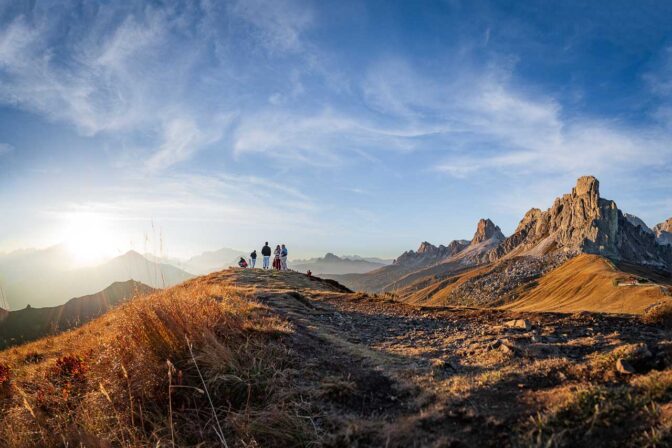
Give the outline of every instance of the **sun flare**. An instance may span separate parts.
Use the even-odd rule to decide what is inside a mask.
[[[111,242],[111,232],[104,218],[96,214],[90,213],[75,213],[68,217],[65,234],[64,243],[71,255],[74,263],[77,265],[89,265],[101,261],[112,254],[113,250],[113,246]]]

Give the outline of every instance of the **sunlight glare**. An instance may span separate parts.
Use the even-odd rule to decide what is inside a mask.
[[[64,242],[73,259],[74,264],[80,266],[95,264],[102,261],[113,253],[113,246],[111,238],[111,234],[105,220],[100,215],[93,213],[86,213],[78,212],[70,215],[67,220]]]

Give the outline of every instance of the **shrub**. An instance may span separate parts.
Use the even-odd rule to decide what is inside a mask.
[[[36,364],[41,362],[44,360],[44,356],[37,352],[34,351],[30,352],[24,356],[23,361],[26,364]]]
[[[58,412],[60,407],[67,405],[72,398],[81,396],[86,390],[86,374],[89,368],[83,357],[76,355],[67,355],[57,359],[54,364],[48,370],[46,374],[47,383],[43,384],[38,395],[38,401],[42,408],[51,412]]]
[[[7,398],[11,396],[11,387],[12,373],[11,369],[7,365],[0,363],[0,399]]]
[[[7,385],[10,381],[11,379],[11,370],[8,366],[4,364],[0,364],[0,387]]]
[[[85,375],[89,368],[82,356],[74,355],[69,355],[57,359],[55,364],[50,371],[50,376],[53,382],[57,383],[68,382],[84,382],[86,378]]]

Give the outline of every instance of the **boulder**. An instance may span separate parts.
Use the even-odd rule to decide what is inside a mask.
[[[516,319],[505,322],[504,326],[508,328],[519,329],[523,330],[528,331],[532,329],[532,325],[530,321],[526,319]]]
[[[626,360],[622,359],[624,358],[619,358],[616,362],[616,370],[620,373],[624,375],[631,375],[636,373],[636,371],[632,365]]]
[[[499,349],[502,353],[509,354],[514,354],[515,352],[515,347],[514,347],[511,345],[505,343],[501,343],[503,344],[499,345]]]

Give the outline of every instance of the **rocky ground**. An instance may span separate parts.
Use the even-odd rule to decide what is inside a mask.
[[[447,299],[445,303],[470,306],[498,306],[512,301],[518,298],[522,289],[534,286],[537,279],[564,263],[570,257],[563,254],[554,254],[541,257],[533,257],[529,256],[517,257],[495,264],[492,269],[472,278],[453,290]]]
[[[294,325],[293,344],[298,364],[294,373],[296,383],[310,404],[306,412],[324,446],[670,446],[672,375],[668,368],[672,359],[672,347],[669,330],[644,324],[638,318],[582,313],[572,315],[529,313],[459,308],[430,308],[414,307],[366,294],[308,290],[288,290],[279,281],[274,288],[259,289],[255,298]]]

